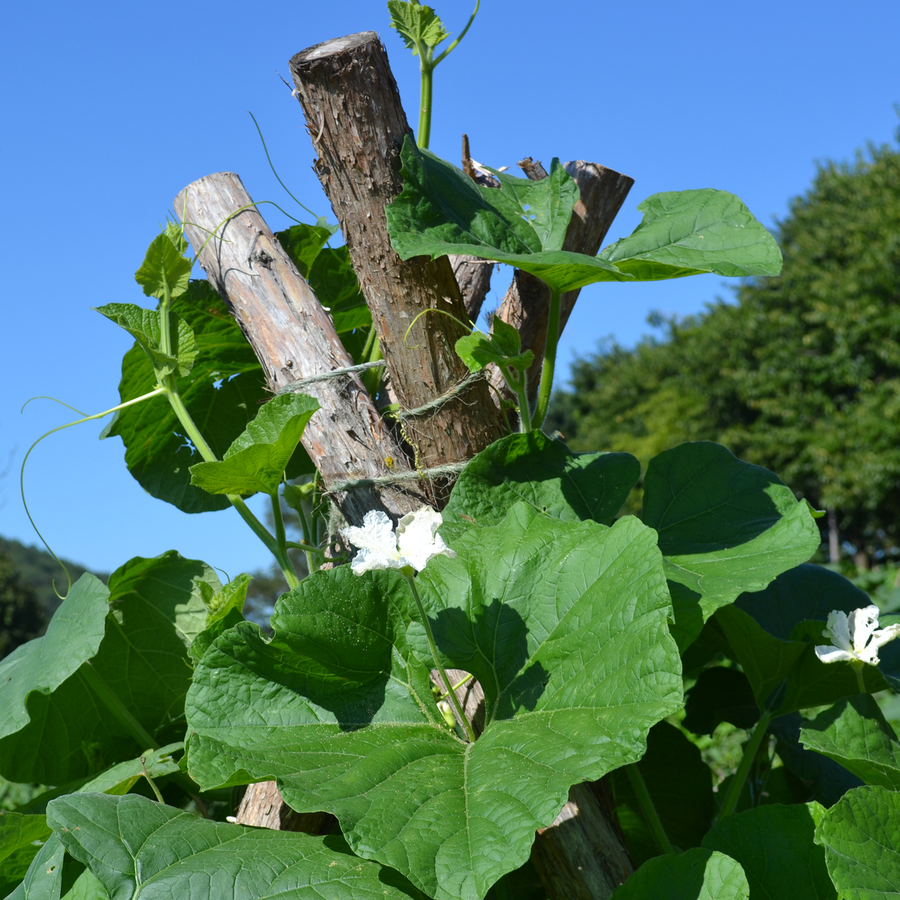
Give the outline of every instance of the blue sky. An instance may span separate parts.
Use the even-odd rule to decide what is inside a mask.
[[[367,29],[382,35],[408,112],[418,105],[418,66],[392,30],[382,0],[214,2],[203,0],[15,4],[5,13],[2,43],[2,158],[6,198],[2,223],[4,387],[0,399],[0,535],[36,543],[18,494],[18,474],[25,451],[40,434],[73,418],[68,410],[45,399],[20,407],[30,396],[49,395],[89,413],[113,407],[127,336],[89,307],[144,299],[132,276],[179,189],[215,171],[237,171],[254,200],[273,200],[302,217],[272,175],[248,111],[255,113],[281,177],[307,206],[334,219],[311,168],[313,154],[298,105],[280,79],[292,54],[323,40]],[[458,163],[461,132],[470,134],[473,157],[492,166],[513,165],[519,159],[585,158],[629,174],[637,181],[607,239],[628,235],[640,219],[636,204],[657,191],[709,187],[733,191],[769,227],[786,214],[789,200],[809,187],[817,160],[850,159],[859,147],[893,140],[900,97],[900,2],[883,0],[858,4],[788,1],[605,4],[576,0],[555,4],[483,0],[481,12],[464,42],[437,70],[431,150]],[[110,571],[134,556],[153,556],[171,548],[221,567],[230,575],[268,565],[267,553],[232,511],[190,517],[147,496],[125,469],[120,440],[98,441],[102,422],[58,432],[39,445],[26,468],[26,494],[38,525],[55,551],[99,571]],[[648,332],[647,312],[691,314],[729,289],[715,276],[644,285],[596,285],[584,291],[561,343],[562,373],[574,353],[590,353],[605,335],[629,345]],[[475,0],[437,0],[436,9],[452,33],[464,26]],[[265,216],[275,229],[288,223],[269,206]],[[508,274],[494,276],[501,295]]]

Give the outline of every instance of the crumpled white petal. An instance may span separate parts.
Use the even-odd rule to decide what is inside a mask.
[[[457,556],[436,533],[442,522],[442,515],[429,507],[423,507],[414,513],[404,516],[398,524],[396,534],[389,518],[383,511],[369,511],[364,518],[362,527],[346,527],[341,532],[346,541],[360,549],[351,564],[352,571],[358,575],[370,570],[379,569],[412,567],[415,571],[421,571],[432,557],[438,555]]]
[[[816,655],[822,662],[855,661],[872,665],[879,664],[878,649],[882,646],[900,635],[900,623],[878,629],[879,610],[875,605],[854,610],[848,615],[842,611],[836,610],[829,613],[824,635],[831,641],[831,645],[817,645],[815,649]]]

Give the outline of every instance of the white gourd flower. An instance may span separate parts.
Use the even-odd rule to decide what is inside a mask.
[[[456,555],[436,532],[442,523],[441,514],[426,506],[413,513],[404,516],[399,522],[395,533],[389,517],[382,511],[370,511],[365,515],[362,527],[346,527],[340,531],[346,541],[360,549],[350,564],[353,573],[359,575],[369,570],[395,568],[403,569],[408,566],[417,571],[421,571],[432,557],[443,554],[453,559]]]
[[[853,610],[849,615],[842,611],[836,610],[829,613],[824,635],[831,641],[831,645],[816,645],[815,651],[818,658],[825,663],[845,661],[875,665],[879,664],[878,649],[883,645],[900,636],[900,623],[878,629],[879,609],[873,605]]]

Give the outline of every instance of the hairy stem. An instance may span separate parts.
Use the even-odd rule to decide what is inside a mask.
[[[448,691],[448,697],[461,724],[465,729],[469,742],[474,743],[476,738],[470,722],[463,712],[455,693],[452,689],[451,682],[439,658],[437,649],[432,630],[413,577],[405,573],[404,574],[411,588],[420,618],[426,632],[435,666],[440,674],[444,686]]]
[[[422,57],[421,62],[421,82],[420,113],[417,140],[418,146],[423,149],[428,149],[430,138],[431,112],[433,92],[433,64]]]

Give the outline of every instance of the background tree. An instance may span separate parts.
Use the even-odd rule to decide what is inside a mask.
[[[47,623],[39,603],[35,590],[21,579],[11,558],[0,552],[0,659],[4,658],[16,648],[41,634]]]
[[[653,320],[664,328],[663,339],[646,338],[632,350],[610,343],[573,366],[570,392],[560,395],[553,427],[559,428],[575,448],[631,449],[645,461],[655,454],[682,441],[703,439],[721,442],[743,458],[778,472],[797,493],[819,508],[826,508],[842,539],[852,545],[863,567],[871,554],[897,546],[900,497],[900,155],[896,148],[887,145],[860,152],[852,164],[830,162],[821,166],[810,189],[791,203],[789,215],[779,224],[777,237],[785,258],[780,277],[753,279],[736,289],[736,303],[719,300],[700,316]]]

